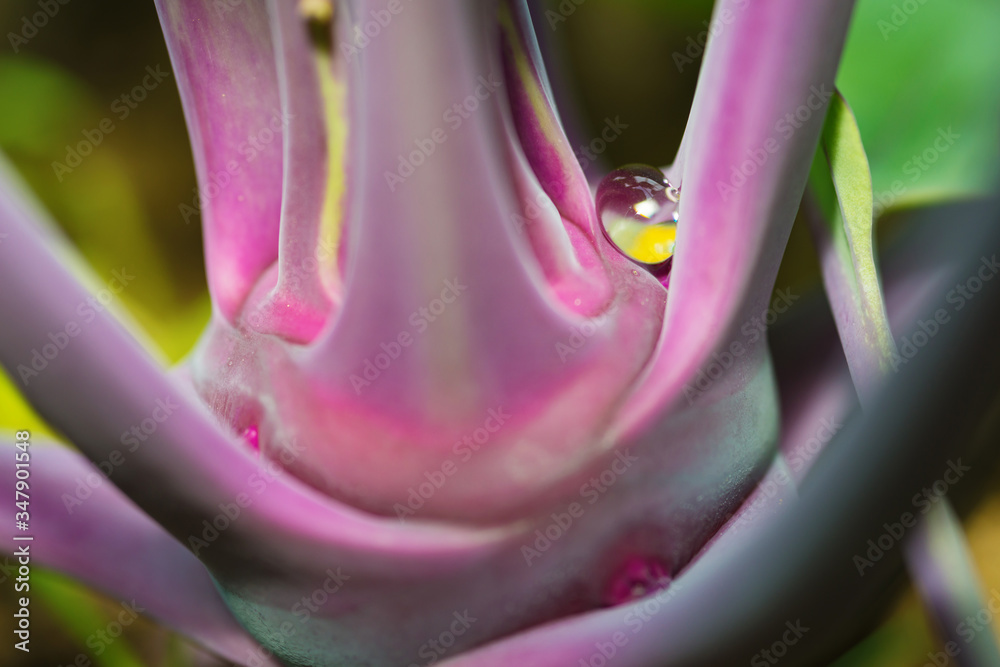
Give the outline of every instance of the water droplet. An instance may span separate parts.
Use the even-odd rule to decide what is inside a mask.
[[[665,563],[658,558],[643,556],[633,556],[626,561],[611,579],[605,594],[605,603],[611,606],[623,604],[643,597],[651,593],[664,589],[669,585],[671,578]]]
[[[243,430],[240,437],[245,440],[253,449],[255,451],[259,451],[259,438],[258,427],[255,425],[250,425]]]
[[[677,207],[681,191],[669,182],[660,170],[650,165],[630,164],[610,172],[601,182],[597,190],[596,207],[606,236],[625,256],[648,269],[662,279],[669,274],[675,245],[678,216]]]

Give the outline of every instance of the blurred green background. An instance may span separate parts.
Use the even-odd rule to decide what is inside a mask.
[[[198,220],[181,214],[195,196],[193,165],[176,86],[171,76],[131,108],[118,99],[142,81],[148,67],[171,71],[153,5],[149,0],[70,0],[39,28],[31,25],[39,0],[3,0],[0,11],[0,147],[101,278],[124,265],[138,275],[121,296],[122,304],[171,360],[180,359],[196,339],[209,314]],[[997,183],[1000,149],[1000,4],[994,0],[859,0],[838,82],[855,111],[872,167],[876,202],[890,213],[923,203],[978,196]],[[564,102],[562,113],[581,141],[597,135],[605,117],[618,117],[630,127],[607,148],[606,164],[671,162],[685,124],[696,81],[703,37],[713,4],[707,0],[553,0],[538,30],[557,56],[551,76]],[[86,646],[86,638],[109,620],[117,604],[56,575],[35,573],[33,617],[36,631],[30,657],[0,645],[0,663],[7,665],[70,665],[81,654],[100,666],[217,664],[153,623],[140,621],[99,657]],[[840,661],[839,665],[923,665],[935,641],[913,592],[907,592],[879,628]],[[994,495],[968,521],[970,539],[987,589],[1000,585],[1000,499]],[[818,273],[808,234],[794,231],[781,284],[816,283]],[[0,375],[0,426],[45,428],[17,396],[9,379]],[[100,138],[92,153],[68,172],[52,163],[71,164],[68,148],[88,136]],[[951,130],[959,138],[931,164],[913,161],[932,147],[938,132]],[[10,582],[0,582],[0,614],[10,603]],[[114,126],[110,133],[100,129],[105,118]]]

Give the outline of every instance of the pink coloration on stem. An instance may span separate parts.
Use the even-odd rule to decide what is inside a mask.
[[[192,141],[201,205],[209,286],[215,308],[223,320],[233,321],[255,282],[278,256],[279,221],[282,197],[282,134],[286,120],[282,115],[275,56],[265,3],[255,0],[241,3],[237,11],[221,11],[218,3],[163,0],[156,3],[165,34]]]

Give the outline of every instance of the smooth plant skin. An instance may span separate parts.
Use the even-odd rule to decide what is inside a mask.
[[[852,503],[825,512],[814,487],[802,494],[809,514],[787,512],[796,496],[785,461],[792,437],[818,414],[844,416],[854,405],[853,388],[834,349],[823,372],[804,373],[796,409],[782,413],[766,336],[745,337],[744,325],[770,307],[777,270],[808,179],[854,3],[846,0],[719,0],[715,16],[739,15],[708,44],[684,141],[667,174],[681,189],[677,244],[668,287],[621,255],[602,234],[590,187],[559,120],[526,5],[520,0],[427,0],[405,4],[377,40],[352,50],[354,25],[386,6],[379,0],[316,2],[248,0],[223,13],[209,0],[156,0],[189,128],[200,187],[212,320],[183,367],[170,371],[110,312],[96,316],[42,373],[26,377],[19,369],[50,332],[61,330],[88,293],[78,277],[86,273],[6,165],[0,183],[0,312],[20,314],[0,329],[0,361],[38,412],[80,452],[36,441],[38,520],[37,560],[116,595],[139,598],[149,614],[237,664],[395,666],[443,660],[463,666],[578,664],[616,633],[646,628],[617,652],[616,663],[630,667],[748,660],[768,621],[804,602],[802,590],[831,571],[816,549],[845,549],[839,529],[879,480],[873,472]],[[243,138],[269,126],[275,135],[215,196],[206,196],[215,175],[238,159]],[[65,486],[123,451],[110,481],[82,503],[64,502]],[[896,572],[887,568],[868,580],[842,578],[844,606],[861,605]],[[870,413],[840,443],[900,441]],[[834,655],[846,638],[816,630],[796,661]],[[123,434],[158,410],[166,416],[143,441],[127,447]],[[767,156],[744,184],[731,186],[733,169],[760,150]],[[788,134],[775,134],[776,122],[804,104],[815,111]],[[441,113],[473,94],[476,111],[451,117]],[[749,578],[746,564],[766,561],[771,553],[764,539],[784,553]],[[130,553],[124,572],[108,567],[108,555]],[[792,527],[810,532],[798,548],[788,548]],[[845,474],[841,464],[825,471],[828,486]],[[649,593],[664,612],[648,615]],[[779,496],[762,491],[784,478]],[[893,489],[912,480],[897,470]],[[927,374],[947,373],[930,359]],[[403,167],[416,148],[424,159]]]

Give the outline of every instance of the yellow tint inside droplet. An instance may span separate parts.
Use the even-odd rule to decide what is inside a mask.
[[[302,17],[311,20],[323,23],[328,23],[332,20],[334,12],[334,7],[331,0],[299,0],[299,12]]]
[[[646,224],[625,218],[619,218],[607,226],[608,234],[621,251],[633,259],[648,264],[657,264],[667,260],[673,255],[676,239],[676,223]]]

